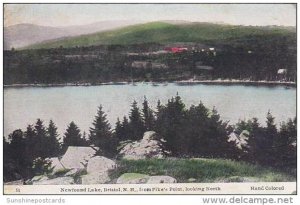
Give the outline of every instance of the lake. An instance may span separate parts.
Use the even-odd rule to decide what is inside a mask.
[[[19,128],[25,129],[28,124],[34,124],[37,118],[41,118],[47,125],[51,118],[58,127],[58,131],[62,137],[68,124],[73,121],[78,125],[81,130],[87,132],[96,114],[98,105],[102,104],[104,110],[113,128],[118,116],[121,118],[129,112],[131,103],[136,100],[141,108],[144,96],[146,96],[151,107],[155,108],[159,98],[163,104],[178,92],[187,106],[197,104],[201,101],[210,109],[215,106],[220,114],[223,120],[229,120],[231,124],[237,123],[239,119],[248,119],[253,117],[257,117],[261,123],[265,122],[266,113],[270,110],[275,118],[276,123],[292,118],[296,117],[296,89],[281,86],[269,87],[261,86],[225,85],[203,85],[199,84],[190,86],[186,85],[184,86],[171,83],[165,86],[161,85],[157,86],[151,84],[139,83],[135,86],[131,85],[114,85],[84,86],[42,87],[4,88],[4,136],[6,136],[14,130]]]

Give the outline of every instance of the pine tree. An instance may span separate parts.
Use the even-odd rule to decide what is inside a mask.
[[[46,130],[43,124],[43,123],[44,122],[39,119],[38,118],[35,126],[36,140],[35,149],[38,157],[46,158],[48,153],[47,152],[46,148],[48,145],[47,139],[46,136]]]
[[[85,144],[80,132],[80,130],[76,124],[72,121],[68,126],[64,135],[63,142],[63,150],[66,151],[67,147],[70,146],[85,146]]]
[[[61,140],[58,138],[59,136],[57,132],[57,128],[53,121],[51,120],[50,119],[49,125],[47,129],[47,138],[48,144],[47,149],[48,153],[48,157],[57,157],[60,153],[60,144],[59,140]]]
[[[130,127],[129,122],[126,116],[124,116],[122,123],[123,134],[122,138],[123,142],[124,140],[128,140],[130,139],[131,131]]]
[[[96,115],[93,123],[93,127],[90,128],[90,133],[89,138],[92,144],[96,145],[95,146],[100,148],[99,152],[98,153],[99,155],[103,155],[108,157],[114,155],[116,151],[116,142],[113,136],[111,131],[111,127],[106,118],[106,114],[102,111],[102,106],[100,105],[98,109],[97,115]]]
[[[36,134],[34,130],[32,125],[28,125],[24,134],[25,142],[26,143],[25,150],[25,155],[32,161],[39,156],[38,155],[36,148],[37,139]]]
[[[154,113],[153,112],[149,106],[146,97],[144,97],[143,108],[142,110],[143,114],[144,125],[146,130],[149,131],[154,129],[155,123]]]
[[[137,102],[134,100],[131,107],[132,107],[130,112],[129,119],[130,120],[129,123],[131,133],[130,138],[132,140],[138,140],[142,139],[143,135],[145,131],[145,129],[143,121],[141,116],[140,111],[137,105]]]
[[[10,141],[10,143],[9,147],[10,153],[9,158],[11,163],[10,164],[11,167],[10,170],[13,174],[16,179],[24,178],[27,177],[26,175],[28,167],[28,161],[25,155],[25,148],[26,146],[22,130],[18,129],[19,130],[12,131],[14,132],[7,137]]]
[[[115,132],[114,130],[115,137],[119,140],[117,141],[122,141],[124,136],[124,130],[121,122],[118,117],[117,120],[115,127]]]

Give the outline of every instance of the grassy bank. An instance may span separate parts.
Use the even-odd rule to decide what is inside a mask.
[[[191,181],[195,183],[200,182],[230,182],[251,181],[274,182],[279,182],[296,181],[295,177],[270,169],[259,166],[253,165],[243,162],[237,162],[229,160],[217,159],[158,159],[136,160],[121,160],[117,163],[119,164],[119,169],[111,174],[114,179],[124,173],[136,173],[152,175],[168,175],[176,178],[179,182],[183,183]]]

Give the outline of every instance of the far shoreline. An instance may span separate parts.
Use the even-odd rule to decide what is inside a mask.
[[[111,82],[95,83],[53,83],[45,84],[41,83],[21,84],[11,84],[3,85],[4,88],[11,88],[34,87],[54,87],[77,86],[89,86],[112,85],[135,85],[138,83],[144,83],[151,84],[154,86],[164,85],[165,86],[169,83],[173,83],[180,86],[185,86],[202,84],[207,85],[243,85],[248,86],[246,85],[255,86],[285,86],[295,88],[298,86],[295,82],[287,81],[261,81],[239,80],[232,79],[232,80],[227,79],[223,80],[193,80],[189,79],[191,80],[169,81],[136,81],[132,82],[124,81]]]

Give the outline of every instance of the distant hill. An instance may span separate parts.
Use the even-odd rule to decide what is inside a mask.
[[[19,24],[11,26],[4,27],[4,49],[7,50],[13,48],[11,47],[18,48],[28,46],[32,44],[39,43],[46,40],[56,39],[65,37],[76,36],[84,34],[89,34],[102,31],[105,31],[139,23],[138,21],[102,21],[96,23],[84,25],[63,27],[55,27],[43,26],[32,24]]]
[[[261,37],[268,38],[268,36],[289,36],[296,37],[296,32],[295,28],[291,27],[267,26],[262,27],[260,26],[240,26],[206,23],[199,23],[175,21],[176,22],[168,21],[162,22],[154,22],[129,26],[122,28],[90,34],[64,38],[35,44],[24,48],[29,49],[48,48],[52,48],[61,46],[65,47],[86,46],[105,44],[118,44],[122,45],[146,43],[164,43],[187,42],[210,43],[222,43],[235,42],[240,39],[252,39],[256,37]]]

